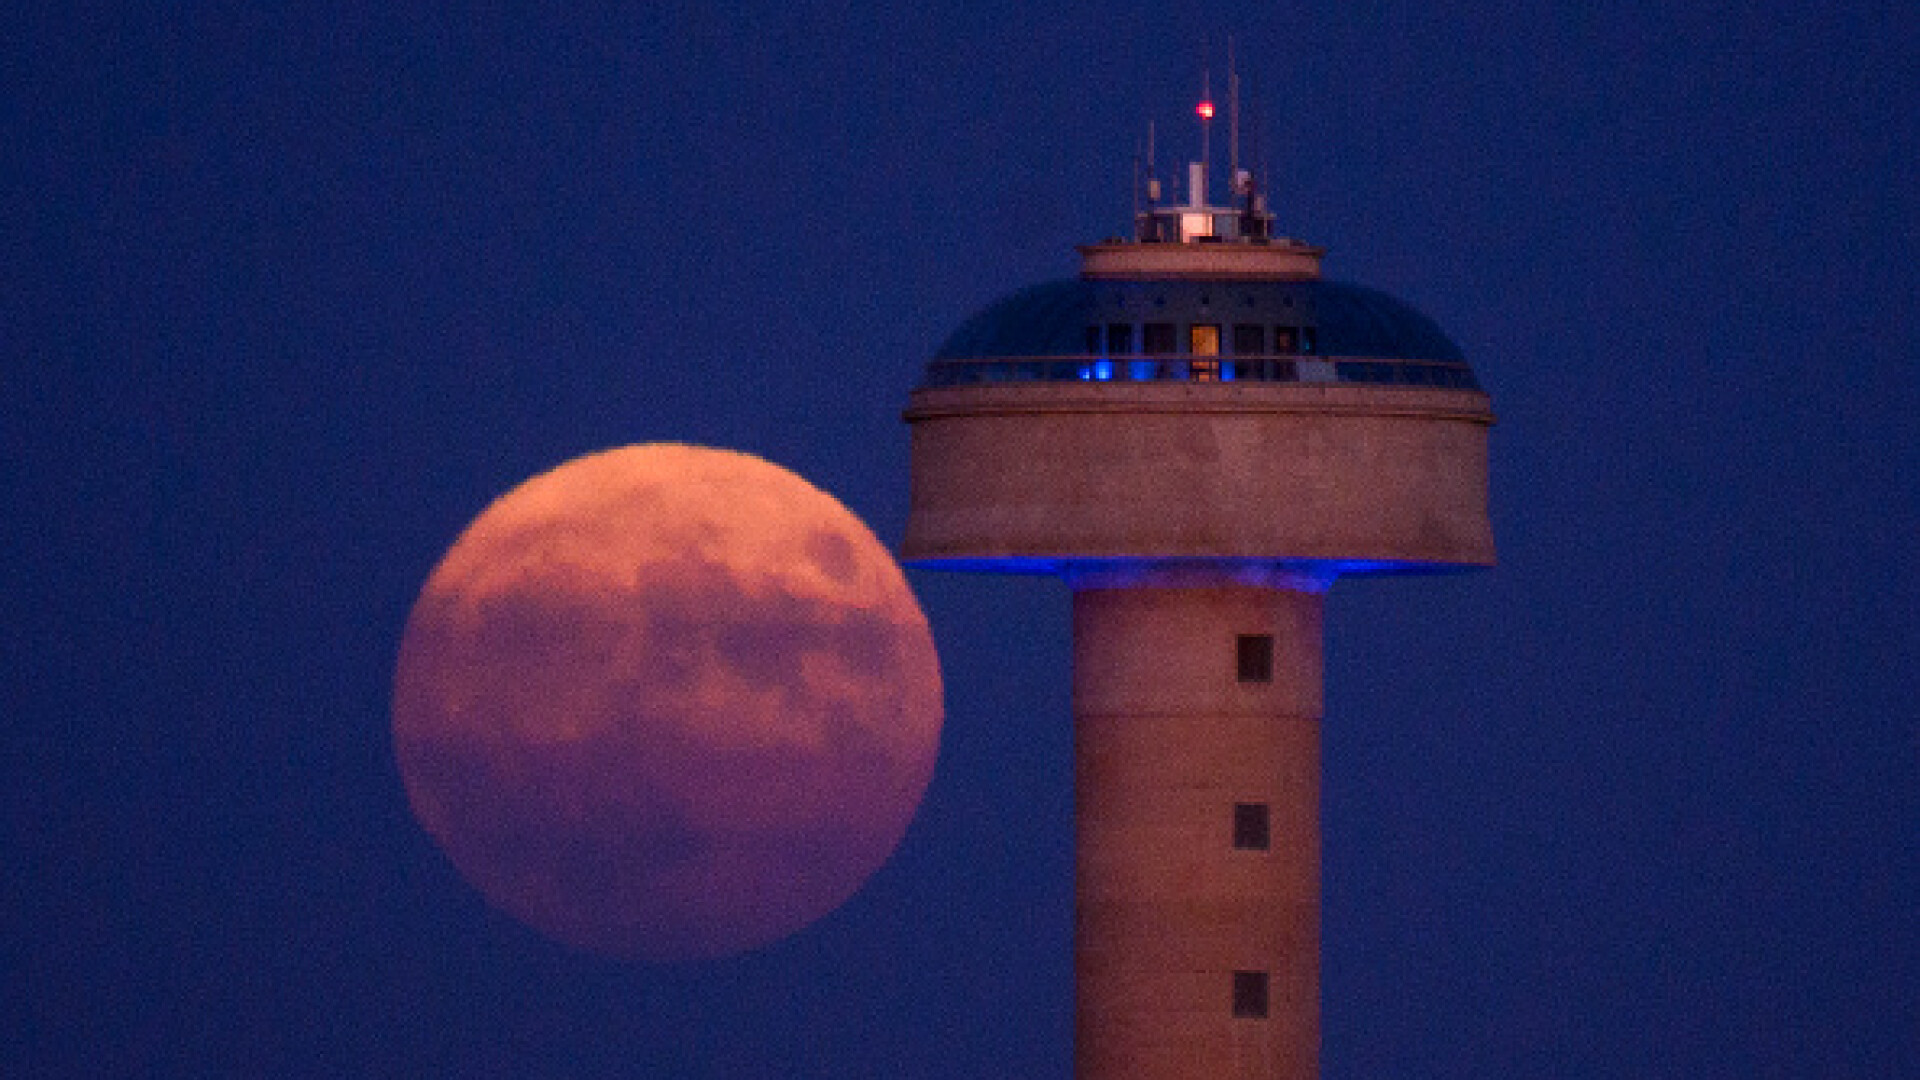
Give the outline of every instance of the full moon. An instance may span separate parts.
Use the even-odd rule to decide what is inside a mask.
[[[404,629],[395,682],[392,736],[412,810],[461,874],[492,904],[559,942],[596,952],[670,961],[751,950],[810,925],[853,895],[896,848],[931,778],[943,715],[939,666],[927,622],[893,558],[850,510],[794,473],[748,454],[676,444],[644,444],[584,456],[525,482],[494,502],[467,528],[427,580]]]

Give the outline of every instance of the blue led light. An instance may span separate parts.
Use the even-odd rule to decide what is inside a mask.
[[[1284,557],[1217,557],[1107,556],[1093,557],[1009,555],[991,556],[932,557],[908,560],[904,563],[911,569],[977,573],[1055,575],[1075,570],[1115,573],[1132,567],[1143,572],[1169,566],[1212,567],[1224,570],[1259,568],[1305,574],[1330,583],[1338,577],[1382,574],[1403,575],[1447,574],[1477,569],[1469,564],[1405,560],[1292,558]]]

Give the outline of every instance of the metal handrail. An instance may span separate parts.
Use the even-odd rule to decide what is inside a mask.
[[[1337,383],[1408,389],[1480,390],[1469,366],[1461,361],[1356,357],[1298,353],[1282,354],[1198,356],[1188,353],[1133,354],[1129,353],[947,359],[930,361],[921,387],[934,388],[1016,382],[1136,383],[1163,382]]]

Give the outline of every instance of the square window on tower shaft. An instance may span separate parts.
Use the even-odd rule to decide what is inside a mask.
[[[1238,803],[1234,805],[1233,822],[1233,847],[1238,850],[1270,850],[1270,816],[1268,804],[1262,803]]]
[[[1232,992],[1232,1016],[1236,1018],[1261,1019],[1269,1016],[1269,975],[1262,971],[1234,971],[1233,975]]]
[[[1264,635],[1238,635],[1236,639],[1236,653],[1238,680],[1244,683],[1267,683],[1272,681],[1273,663],[1273,636]]]

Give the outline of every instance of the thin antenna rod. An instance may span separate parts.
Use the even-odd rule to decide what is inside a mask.
[[[1210,88],[1210,70],[1203,64],[1203,81],[1202,104],[1200,111],[1202,123],[1202,180],[1206,179],[1210,171],[1210,131],[1212,115]],[[1204,205],[1207,201],[1207,194],[1204,190],[1199,193],[1198,205]]]
[[[1230,185],[1237,185],[1240,170],[1239,113],[1239,82],[1235,57],[1235,46],[1234,39],[1230,34],[1227,38],[1229,71]]]
[[[1131,188],[1132,202],[1132,216],[1135,223],[1136,234],[1141,213],[1142,175],[1142,161],[1140,143],[1136,140],[1135,152],[1133,162],[1133,176]]]
[[[1271,148],[1269,140],[1268,121],[1264,124],[1255,124],[1256,146],[1260,167],[1260,189],[1266,200],[1265,210],[1271,223],[1275,201],[1271,178]],[[1262,121],[1267,119],[1262,115]]]

